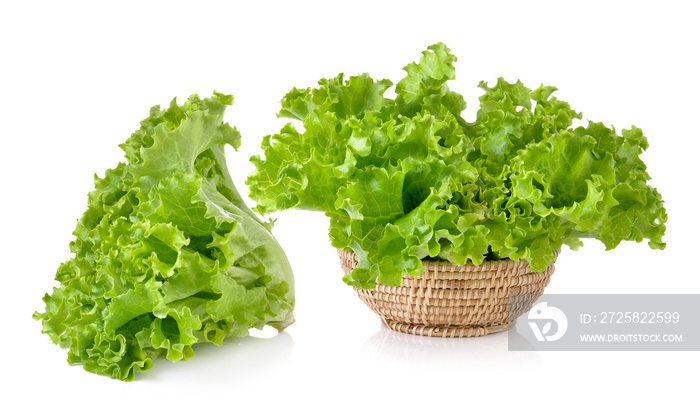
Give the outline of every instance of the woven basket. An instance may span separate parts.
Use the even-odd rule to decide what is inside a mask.
[[[417,277],[405,276],[400,286],[394,287],[378,284],[375,289],[356,289],[360,299],[381,317],[384,324],[392,330],[417,335],[440,337],[474,337],[507,330],[517,318],[528,311],[543,292],[554,271],[554,262],[561,250],[556,250],[554,261],[541,273],[531,272],[527,261],[516,262],[507,260],[485,262],[477,266],[470,263],[463,266],[456,266],[446,262],[424,262],[425,273]],[[338,250],[342,268],[345,274],[351,273],[359,261],[355,253]]]

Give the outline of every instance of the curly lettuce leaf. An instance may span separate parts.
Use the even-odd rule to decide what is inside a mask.
[[[601,124],[590,122],[588,127],[572,127],[574,120],[583,118],[569,104],[552,96],[556,88],[544,85],[532,91],[519,81],[511,84],[500,77],[493,87],[482,81],[476,122],[468,123],[461,115],[466,106],[463,96],[449,89],[447,82],[455,79],[455,56],[440,42],[426,49],[419,61],[405,66],[406,76],[396,84],[396,99],[382,97],[390,80],[373,81],[368,74],[344,79],[343,75],[319,81],[318,89],[294,89],[283,98],[279,116],[301,121],[303,132],[288,123],[279,134],[266,136],[262,145],[264,155],[251,158],[256,167],[247,180],[257,210],[266,213],[293,208],[321,211],[330,216],[330,240],[335,247],[350,249],[359,255],[359,265],[344,278],[347,283],[362,288],[373,288],[376,284],[399,285],[403,276],[423,274],[423,259],[446,260],[461,266],[468,261],[478,264],[488,259],[527,260],[535,271],[543,271],[563,244],[578,249],[583,238],[600,239],[610,250],[623,240],[648,240],[651,248],[662,248],[666,217],[661,196],[647,183],[650,179],[639,156],[649,145],[639,129],[622,130],[622,136]]]
[[[60,285],[44,297],[45,312],[33,315],[43,323],[43,331],[56,343],[68,349],[68,363],[82,365],[86,370],[122,380],[133,380],[137,372],[152,368],[154,358],[163,355],[171,361],[187,360],[194,355],[193,345],[204,341],[220,345],[226,338],[246,336],[249,329],[268,325],[281,329],[293,322],[294,282],[287,258],[265,224],[244,204],[229,175],[224,156],[224,145],[238,148],[241,134],[222,120],[225,108],[233,102],[233,96],[216,93],[206,100],[193,95],[180,107],[174,99],[168,109],[152,108],[149,116],[122,146],[128,160],[105,172],[104,178],[95,178],[95,190],[88,194],[88,208],[78,222],[71,247],[74,257],[62,264],[55,275]]]

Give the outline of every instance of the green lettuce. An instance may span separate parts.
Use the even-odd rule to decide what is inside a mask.
[[[78,222],[70,248],[74,256],[59,267],[55,278],[61,285],[44,297],[46,312],[33,314],[53,342],[68,350],[68,363],[82,365],[86,370],[122,380],[133,380],[136,372],[151,369],[154,358],[162,355],[172,361],[186,360],[194,355],[192,345],[208,341],[220,346],[226,338],[246,336],[250,328],[262,328],[265,324],[281,330],[293,321],[294,283],[291,269],[285,254],[270,232],[271,226],[262,222],[245,204],[235,188],[226,166],[224,145],[239,147],[241,137],[237,130],[223,121],[225,107],[233,103],[233,96],[216,93],[211,98],[201,99],[195,94],[179,107],[174,99],[166,111],[154,106],[139,129],[121,146],[128,162],[106,171],[104,178],[95,177],[95,190],[88,194],[88,208]]]
[[[301,121],[301,130],[289,123],[277,134],[264,137],[262,144],[264,155],[251,158],[256,167],[246,180],[259,212],[268,213],[293,208],[324,212],[330,219],[329,236],[334,247],[353,250],[359,257],[359,264],[344,281],[361,288],[373,288],[377,282],[395,287],[406,274],[416,276],[423,273],[422,260],[430,259],[446,260],[457,265],[495,259],[527,260],[535,271],[542,271],[553,261],[553,253],[564,244],[575,249],[582,245],[581,238],[599,239],[611,250],[623,240],[648,241],[651,248],[662,249],[666,215],[661,195],[647,183],[650,178],[639,156],[648,146],[647,140],[636,126],[620,133],[595,121],[575,128],[572,121],[583,117],[552,95],[556,88],[543,85],[533,91],[518,81],[511,84],[499,77],[495,85],[478,84],[484,90],[475,122],[470,123],[461,115],[467,105],[461,95],[450,90],[446,82],[455,78],[455,56],[440,42],[427,48],[420,60],[405,67],[406,76],[395,85],[396,98],[384,98],[384,92],[394,84],[388,80],[375,81],[368,75],[322,79],[316,89],[293,89],[283,98],[278,116]]]

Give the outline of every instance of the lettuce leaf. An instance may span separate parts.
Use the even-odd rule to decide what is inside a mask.
[[[226,338],[246,336],[250,328],[261,328],[266,324],[281,330],[293,321],[294,283],[291,269],[285,254],[270,232],[271,226],[262,222],[245,204],[235,188],[226,166],[224,146],[240,147],[240,133],[223,121],[224,108],[233,103],[233,96],[215,93],[211,98],[201,99],[195,94],[179,107],[174,99],[168,109],[153,107],[139,129],[122,145],[127,161],[95,178],[95,190],[88,194],[88,207],[78,223],[70,247],[75,256],[59,267],[55,278],[61,285],[44,297],[46,312],[33,314],[53,342],[68,349],[68,363],[82,365],[86,370],[122,380],[134,380],[136,372],[151,369],[155,358],[161,355],[172,361],[186,360],[194,355],[193,345],[204,341],[220,345]]]
[[[347,283],[362,288],[373,288],[376,284],[399,285],[403,276],[423,274],[422,260],[439,259],[462,265],[469,261],[479,264],[488,259],[527,260],[535,271],[543,271],[553,259],[553,252],[564,244],[577,249],[584,237],[601,240],[610,250],[623,240],[648,241],[652,248],[662,249],[666,215],[661,195],[647,183],[651,180],[639,155],[649,146],[640,129],[623,130],[621,135],[602,124],[591,122],[585,127],[573,127],[573,120],[583,118],[569,104],[552,96],[556,88],[544,85],[532,91],[519,81],[509,83],[500,77],[492,87],[481,81],[480,109],[473,124],[461,117],[466,105],[463,96],[450,90],[446,82],[455,79],[455,56],[441,42],[426,49],[419,61],[405,66],[406,76],[396,84],[394,100],[382,96],[393,83],[387,79],[375,81],[368,75],[322,79],[316,89],[294,89],[283,98],[278,116],[301,121],[302,132],[289,123],[278,134],[265,136],[262,145],[264,154],[250,158],[256,166],[247,181],[258,212],[269,213],[294,208],[325,212],[330,219],[329,235],[333,246],[352,250],[359,255],[359,265],[344,278]]]

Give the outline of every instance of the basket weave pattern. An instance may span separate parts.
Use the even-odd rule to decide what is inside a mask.
[[[360,299],[380,316],[385,325],[393,330],[411,334],[440,337],[476,337],[508,329],[519,316],[527,312],[544,290],[554,271],[554,262],[542,273],[531,272],[526,261],[501,260],[481,263],[478,267],[470,263],[463,266],[456,266],[446,262],[424,261],[425,273],[417,277],[405,276],[400,286],[394,287],[378,284],[375,289],[356,289]],[[342,268],[345,274],[351,273],[359,261],[355,253],[338,250]],[[519,295],[512,298],[509,306],[509,298],[513,295]],[[559,249],[555,254],[555,261],[559,253]]]

